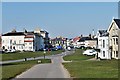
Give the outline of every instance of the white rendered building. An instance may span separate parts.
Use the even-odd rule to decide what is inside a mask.
[[[13,50],[27,51],[37,51],[44,48],[44,42],[43,38],[40,34],[32,32],[20,32],[12,31],[14,32],[10,32],[2,35],[2,49],[5,50],[10,50],[15,49]]]
[[[97,47],[100,51],[98,54],[98,58],[103,59],[111,59],[111,54],[109,52],[109,44],[108,46],[109,42],[109,40],[108,42],[109,38],[108,35],[107,30],[99,30],[98,33],[98,43]]]

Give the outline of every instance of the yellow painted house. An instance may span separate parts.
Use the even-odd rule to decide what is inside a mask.
[[[109,53],[111,54],[111,58],[118,59],[118,54],[120,54],[119,46],[120,44],[120,39],[119,41],[120,37],[119,39],[120,35],[120,32],[119,34],[120,28],[120,19],[113,19],[108,29],[109,37]]]

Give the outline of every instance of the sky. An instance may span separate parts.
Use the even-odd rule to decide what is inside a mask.
[[[82,35],[80,34],[87,35],[92,32],[93,28],[95,31],[95,32],[99,29],[107,29],[109,26],[111,22],[113,17],[118,18],[118,3],[116,2],[3,2],[2,5],[2,33],[10,32],[11,30],[15,28],[18,31],[23,31],[24,28],[30,31],[34,30],[35,28],[39,28],[45,30],[49,32],[49,36],[52,38],[59,36],[67,37],[70,38],[78,36]]]

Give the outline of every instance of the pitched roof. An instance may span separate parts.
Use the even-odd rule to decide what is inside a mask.
[[[120,29],[120,19],[114,19],[114,20]]]
[[[73,38],[73,41],[75,42],[80,40],[80,37],[77,37]]]
[[[91,38],[89,37],[83,37],[77,42],[82,42],[86,40],[91,40]]]
[[[100,30],[98,31],[100,35],[101,36],[108,36],[107,30]]]
[[[16,36],[25,35],[24,32],[11,32],[7,33],[2,35],[3,36]]]

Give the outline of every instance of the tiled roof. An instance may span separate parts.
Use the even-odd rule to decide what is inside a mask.
[[[80,40],[80,37],[76,37],[72,40],[75,42]]]
[[[120,19],[114,19],[114,20],[120,29]]]

